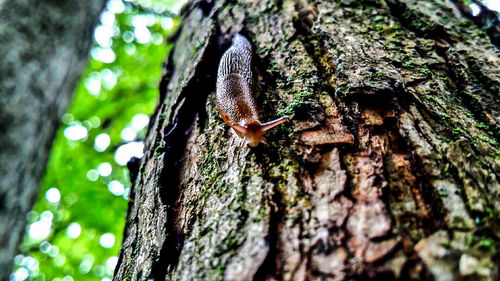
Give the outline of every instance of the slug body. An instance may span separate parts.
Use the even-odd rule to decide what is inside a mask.
[[[246,143],[253,147],[257,146],[261,142],[267,144],[267,140],[263,137],[264,132],[286,121],[286,116],[266,123],[261,123],[259,118],[257,105],[255,101],[254,92],[254,84],[251,66],[252,56],[252,49],[250,44],[246,38],[239,34],[235,34],[231,46],[222,56],[219,66],[217,78],[217,92],[216,96],[217,106],[223,120],[237,133],[239,137],[244,138]]]

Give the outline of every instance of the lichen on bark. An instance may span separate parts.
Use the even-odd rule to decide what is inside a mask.
[[[289,1],[191,2],[184,10],[183,24],[174,38],[175,47],[169,57],[160,90],[162,94],[146,142],[149,152],[143,160],[132,198],[123,249],[114,279],[197,280],[304,280],[308,279],[361,280],[369,278],[383,280],[494,280],[498,278],[498,258],[499,166],[498,127],[499,53],[473,24],[463,19],[450,1],[388,1]],[[257,97],[262,119],[271,120],[277,113],[290,115],[290,121],[268,134],[271,146],[252,148],[241,147],[241,140],[224,124],[217,111],[214,99],[215,75],[220,56],[233,32],[246,35],[254,47]]]

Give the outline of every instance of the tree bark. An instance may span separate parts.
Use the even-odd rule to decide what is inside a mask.
[[[169,56],[160,88],[161,96],[146,139],[147,152],[136,169],[132,168],[133,186],[121,254],[115,273],[116,280],[498,280],[500,188],[498,178],[500,172],[499,147],[499,52],[491,44],[487,36],[469,21],[465,21],[450,1],[381,1],[309,1],[194,1],[185,8],[183,24],[172,39],[176,43]],[[218,61],[228,42],[229,33],[240,32],[248,38],[254,47],[254,62],[262,122],[274,119],[277,111],[290,115],[292,120],[267,135],[272,145],[254,148],[241,147],[242,140],[224,124],[216,109],[214,92]]]
[[[65,111],[71,99],[72,93],[81,72],[88,59],[88,54],[92,40],[92,33],[100,12],[104,8],[105,0],[81,1],[74,0],[62,1],[37,1],[0,1],[0,137],[0,280],[7,280],[13,264],[13,260],[25,230],[27,213],[32,209],[60,118]]]

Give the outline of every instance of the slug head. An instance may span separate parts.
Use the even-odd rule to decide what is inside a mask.
[[[251,147],[255,147],[261,142],[267,145],[269,144],[263,135],[268,130],[279,125],[287,120],[287,117],[281,117],[281,118],[265,123],[261,123],[257,121],[249,123],[242,125],[235,123],[233,123],[232,128],[239,134],[237,135],[243,136],[245,140],[244,144],[248,143]]]

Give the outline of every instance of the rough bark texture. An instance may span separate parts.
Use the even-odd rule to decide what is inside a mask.
[[[0,1],[0,228],[0,280],[7,280],[26,225],[26,215],[31,209],[39,189],[40,182],[49,154],[54,135],[58,127],[60,118],[68,106],[74,88],[85,63],[87,62],[89,49],[92,41],[92,31],[99,18],[98,15],[105,5],[105,0],[81,1],[76,0],[60,1],[17,1]]]
[[[499,53],[473,23],[464,20],[450,1],[381,1],[312,1],[308,2],[284,1],[197,1],[185,7],[183,25],[172,39],[176,43],[167,61],[158,109],[152,119],[146,143],[147,151],[138,169],[132,172],[134,181],[123,245],[114,280],[496,280],[500,279],[498,253],[500,197],[499,174]],[[240,147],[242,141],[224,124],[215,107],[214,92],[218,61],[229,36],[223,35],[240,30],[254,46],[259,105],[263,122],[275,118],[278,110],[291,115],[291,121],[266,135],[273,145],[254,149]]]

